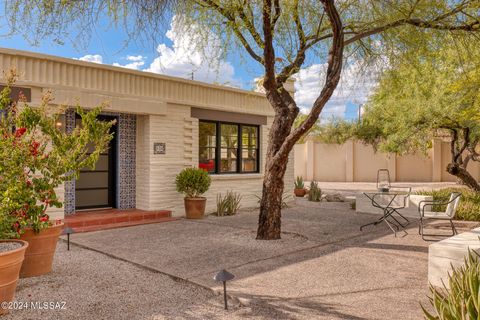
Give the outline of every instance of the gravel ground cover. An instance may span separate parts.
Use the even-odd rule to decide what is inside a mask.
[[[182,281],[175,280],[168,276],[112,258],[100,253],[84,249],[74,245],[67,252],[65,243],[60,241],[56,253],[53,273],[44,276],[19,280],[15,301],[22,304],[25,309],[13,311],[1,318],[6,320],[69,319],[222,319],[240,319],[244,318],[263,319],[277,318],[275,310],[253,304],[247,307],[241,306],[235,301],[230,301],[230,310],[224,311],[222,297],[205,288]],[[34,310],[25,308],[25,302],[55,302],[53,309]]]
[[[20,243],[16,242],[0,242],[0,253],[9,251],[14,250],[21,247],[22,246]]]
[[[374,215],[354,213],[347,203],[321,203],[310,206],[300,202],[283,211],[282,225],[284,232],[281,241],[254,241],[258,216],[254,210],[244,210],[238,215],[226,217],[207,217],[202,220],[191,221],[185,220],[73,235],[71,241],[75,244],[69,252],[63,242],[59,244],[53,273],[44,277],[20,280],[17,301],[66,301],[67,310],[17,311],[4,319],[260,319],[422,319],[419,303],[428,304],[427,262],[428,244],[419,237],[416,223],[412,221],[407,233],[394,237],[390,230],[382,224],[360,233],[359,226],[378,218]],[[237,276],[228,286],[230,295],[235,298],[229,311],[222,310],[222,298],[211,290],[219,290],[220,286],[212,280],[214,273],[224,267]],[[468,229],[471,225],[465,224],[458,227]]]

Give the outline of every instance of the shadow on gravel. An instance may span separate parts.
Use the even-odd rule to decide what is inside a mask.
[[[311,318],[313,315],[321,319],[337,319],[360,320],[365,320],[368,319],[339,311],[339,307],[343,307],[341,303],[335,304],[324,302],[319,302],[318,299],[314,300],[315,297],[289,298],[281,298],[273,296],[263,295],[248,295],[248,299],[250,299],[263,308],[275,314],[275,319],[288,319]],[[257,313],[253,314],[244,313],[246,317],[259,315]],[[256,310],[258,308],[252,308],[252,310]]]

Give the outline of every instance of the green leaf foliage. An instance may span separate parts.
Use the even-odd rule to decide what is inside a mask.
[[[294,188],[297,189],[304,189],[304,181],[302,176],[297,176],[295,181],[294,182]]]
[[[437,136],[449,140],[453,130],[459,131],[469,127],[471,141],[476,141],[480,135],[480,105],[479,101],[480,75],[480,49],[476,43],[457,43],[451,39],[451,43],[446,43],[437,48],[428,47],[405,53],[397,59],[383,75],[378,87],[367,104],[361,124],[355,132],[355,136],[361,140],[376,147],[381,151],[402,154],[419,152],[426,153],[431,146],[432,139]]]
[[[185,168],[177,175],[176,180],[176,190],[181,193],[185,193],[185,197],[193,198],[198,197],[205,193],[209,189],[211,182],[210,176],[207,171],[197,168]]]
[[[452,192],[459,192],[463,195],[455,214],[455,219],[460,220],[476,221],[480,221],[480,193],[470,190],[466,188],[444,188],[439,190],[425,191],[425,190],[416,192],[416,194],[423,195],[432,196],[434,200],[448,202],[449,199]],[[446,205],[444,206],[434,206],[433,211],[446,211]]]
[[[221,216],[228,216],[236,214],[240,208],[240,204],[242,197],[239,193],[227,190],[227,191],[224,197],[221,193],[217,194],[217,210],[214,215]]]
[[[308,193],[308,200],[311,201],[316,202],[320,202],[321,200],[322,192],[320,188],[318,187],[318,183],[315,181],[311,181],[310,186]]]
[[[61,208],[62,203],[56,195],[55,188],[68,181],[78,176],[80,169],[87,167],[93,168],[101,152],[105,150],[112,136],[108,133],[113,122],[103,122],[96,119],[102,108],[87,112],[78,107],[77,111],[82,120],[82,126],[78,126],[71,133],[67,133],[57,125],[63,110],[52,107],[52,96],[47,93],[43,98],[40,107],[33,107],[21,100],[17,103],[10,99],[10,87],[15,83],[16,75],[12,70],[7,76],[7,85],[1,94],[0,105],[0,239],[19,237],[26,228],[32,228],[36,233],[53,224],[46,212],[49,207]]]
[[[464,265],[453,269],[448,281],[450,289],[430,287],[431,296],[429,297],[431,305],[435,311],[428,311],[424,306],[421,306],[425,319],[438,320],[470,320],[479,319],[480,313],[480,263],[478,254],[474,251],[470,251],[464,261]]]

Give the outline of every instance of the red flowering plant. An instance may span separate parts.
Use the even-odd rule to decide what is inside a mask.
[[[101,152],[105,151],[112,136],[109,132],[113,122],[98,121],[97,117],[101,111],[101,106],[87,112],[77,106],[77,112],[82,120],[82,125],[75,128],[72,133],[67,133],[58,126],[60,116],[64,110],[60,107],[54,107],[52,103],[53,97],[48,93],[43,96],[40,105],[36,107],[30,106],[21,95],[16,103],[10,98],[12,86],[15,82],[17,77],[15,71],[11,71],[5,76],[7,85],[2,91],[0,98],[0,239],[6,239],[19,237],[27,227],[37,233],[53,224],[46,212],[49,207],[62,207],[62,203],[58,198],[54,189],[65,182],[78,177],[80,168],[88,167],[93,168]]]

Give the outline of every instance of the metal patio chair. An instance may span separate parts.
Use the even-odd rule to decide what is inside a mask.
[[[458,233],[453,223],[453,219],[461,198],[461,193],[452,192],[448,201],[430,200],[424,200],[419,202],[418,210],[420,215],[419,228],[419,235],[421,235],[423,240],[428,241],[431,239],[425,239],[425,236],[446,236],[443,234],[425,234],[424,229],[426,225],[425,220],[449,220],[452,230],[452,236]],[[447,205],[445,212],[433,211],[433,206],[442,206]],[[432,211],[427,211],[425,209],[426,207],[430,207]]]

